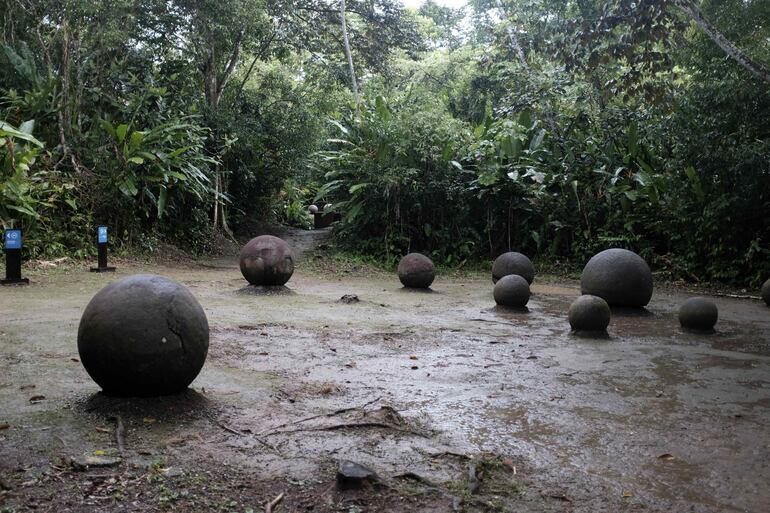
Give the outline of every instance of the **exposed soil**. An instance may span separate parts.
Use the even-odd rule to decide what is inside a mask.
[[[271,512],[449,512],[453,511],[578,512],[625,511],[770,512],[770,310],[758,301],[714,297],[721,314],[714,335],[682,332],[675,311],[688,294],[669,287],[655,294],[647,312],[614,311],[607,339],[580,338],[570,334],[565,311],[580,291],[577,283],[536,278],[526,313],[494,308],[490,276],[478,274],[463,278],[437,278],[430,293],[402,290],[396,274],[318,271],[324,267],[302,262],[285,289],[246,288],[234,256],[198,263],[169,266],[122,263],[115,275],[93,274],[73,268],[58,272],[30,271],[30,287],[0,289],[0,511],[267,511],[266,505],[283,495]],[[192,388],[182,395],[140,400],[105,397],[79,364],[76,341],[78,323],[85,305],[101,287],[120,276],[139,272],[159,273],[185,284],[204,306],[212,329],[208,361]],[[346,459],[367,466],[379,476],[359,490],[339,491],[334,483],[339,464]],[[303,253],[318,243],[317,234],[287,234]],[[85,468],[85,456],[110,466]]]

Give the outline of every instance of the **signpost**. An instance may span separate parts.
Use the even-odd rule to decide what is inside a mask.
[[[0,284],[5,285],[18,285],[29,284],[29,279],[21,277],[21,254],[23,242],[22,230],[15,230],[11,229],[4,232],[4,246],[6,257],[6,279],[0,280]]]
[[[108,231],[107,226],[97,226],[97,238],[98,260],[98,267],[93,267],[89,270],[92,272],[114,272],[116,268],[114,267],[109,267],[107,263],[107,253]]]

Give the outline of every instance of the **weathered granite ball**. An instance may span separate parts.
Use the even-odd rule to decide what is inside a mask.
[[[712,331],[718,319],[718,307],[711,301],[702,297],[693,297],[685,301],[679,309],[679,320],[682,327],[687,329],[701,331]]]
[[[493,295],[495,300],[498,305],[512,307],[523,308],[527,303],[530,297],[530,290],[528,282],[524,277],[514,274],[509,274],[500,278],[495,285],[493,291]]]
[[[401,282],[405,287],[412,288],[429,288],[435,278],[435,267],[431,259],[426,256],[419,253],[409,253],[400,260],[398,267],[398,275]]]
[[[308,209],[311,214],[315,214],[319,212],[319,209],[317,205],[313,204],[314,205],[310,205]]]
[[[770,305],[770,279],[768,279],[763,285],[761,289],[761,294],[762,298],[769,307]]]
[[[600,297],[592,295],[582,295],[575,300],[570,306],[568,312],[568,320],[573,330],[579,331],[602,332],[606,330],[609,324],[611,316],[611,311],[607,302]]]
[[[285,284],[292,276],[294,269],[294,253],[288,244],[280,238],[268,235],[264,235],[255,238],[248,242],[242,249],[240,253],[240,269],[245,279],[253,285],[270,286],[280,286]]]
[[[92,379],[108,394],[124,396],[153,396],[171,394],[186,389],[199,373],[206,359],[209,343],[209,327],[204,310],[192,294],[182,285],[158,275],[133,275],[111,283],[99,291],[91,300],[83,312],[78,331],[78,349],[81,362]]]
[[[581,293],[601,297],[611,306],[640,307],[646,306],[652,297],[653,289],[652,275],[649,267],[645,261],[634,252],[618,248],[613,248],[601,252],[593,256],[586,265],[581,275]]]
[[[504,276],[509,275],[518,275],[522,277],[530,284],[534,281],[535,269],[530,259],[526,256],[517,252],[507,252],[497,257],[493,263],[492,274],[493,283],[495,283]]]

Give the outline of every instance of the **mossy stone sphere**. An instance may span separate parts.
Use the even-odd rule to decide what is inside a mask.
[[[592,295],[582,295],[575,300],[570,306],[568,312],[568,319],[573,331],[605,332],[608,326],[611,318],[611,312],[610,307],[606,301],[600,297]]]
[[[679,320],[682,327],[686,329],[700,331],[712,331],[718,319],[718,307],[711,301],[702,297],[693,297],[685,301],[679,309]]]
[[[263,235],[250,240],[241,250],[239,259],[241,272],[245,279],[252,285],[265,286],[281,286],[288,282],[294,271],[294,253],[288,244],[280,238],[268,235]]]
[[[78,331],[78,349],[81,362],[92,379],[108,394],[124,396],[154,396],[170,394],[185,390],[199,373],[206,359],[209,343],[209,327],[204,310],[192,294],[182,285],[158,275],[133,275],[108,284],[92,298],[83,312]]]
[[[426,256],[419,253],[409,253],[400,260],[398,267],[398,275],[401,282],[406,288],[420,288],[425,289],[429,288],[435,278],[435,267],[431,259]]]
[[[509,274],[500,278],[495,285],[493,290],[493,294],[495,301],[498,305],[510,307],[521,308],[525,307],[530,297],[530,291],[529,284],[525,278],[519,275],[513,274]]]
[[[495,283],[503,277],[507,275],[518,275],[522,277],[530,284],[533,282],[535,275],[535,269],[530,259],[522,253],[514,252],[506,252],[497,257],[493,263],[492,274],[493,283]]]
[[[762,298],[767,305],[770,306],[770,279],[768,279],[763,285],[761,289],[761,294]]]
[[[653,289],[652,273],[646,262],[637,254],[628,250],[617,248],[612,248],[601,252],[593,256],[586,265],[581,275],[581,293],[585,295],[593,295],[603,298],[610,306],[629,307],[643,307],[647,305],[652,297]]]

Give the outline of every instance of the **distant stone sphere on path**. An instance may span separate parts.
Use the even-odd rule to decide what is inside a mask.
[[[761,294],[762,298],[767,305],[770,306],[770,279],[768,279],[763,285],[761,289]]]
[[[434,264],[431,259],[426,256],[419,253],[409,253],[400,260],[397,271],[400,280],[403,285],[408,288],[421,288],[425,289],[429,288],[435,278],[436,273]]]
[[[495,285],[493,290],[493,294],[495,301],[498,305],[510,307],[521,308],[525,307],[530,297],[530,290],[528,282],[524,277],[514,274],[509,274],[500,278]]]
[[[192,294],[182,285],[158,275],[133,275],[111,283],[99,291],[89,302],[82,315],[78,331],[78,349],[81,362],[90,376],[107,394],[123,396],[156,396],[184,391],[199,373],[205,361],[209,345],[209,327],[204,310]]]
[[[319,209],[317,205],[313,204],[308,207],[308,211],[312,214],[315,214],[319,212]]]
[[[581,275],[581,293],[585,295],[593,295],[603,298],[610,306],[629,307],[643,307],[647,305],[652,297],[653,289],[652,273],[646,262],[637,254],[628,250],[617,248],[612,248],[601,252],[593,256],[586,265]]]
[[[685,301],[680,307],[678,316],[681,326],[687,329],[701,331],[712,331],[718,319],[718,309],[715,303],[703,297],[693,297]]]
[[[570,306],[568,312],[568,318],[571,328],[576,331],[602,332],[606,330],[610,322],[611,316],[611,311],[607,302],[600,297],[592,295],[582,295],[575,300]]]
[[[497,257],[493,263],[492,274],[493,283],[495,283],[504,276],[509,275],[518,275],[522,277],[531,285],[535,276],[535,269],[530,259],[522,253],[516,252],[506,252]]]
[[[288,244],[282,239],[269,235],[263,235],[250,240],[241,250],[239,259],[241,272],[245,279],[252,285],[265,286],[281,286],[288,282],[294,271],[294,253]]]

